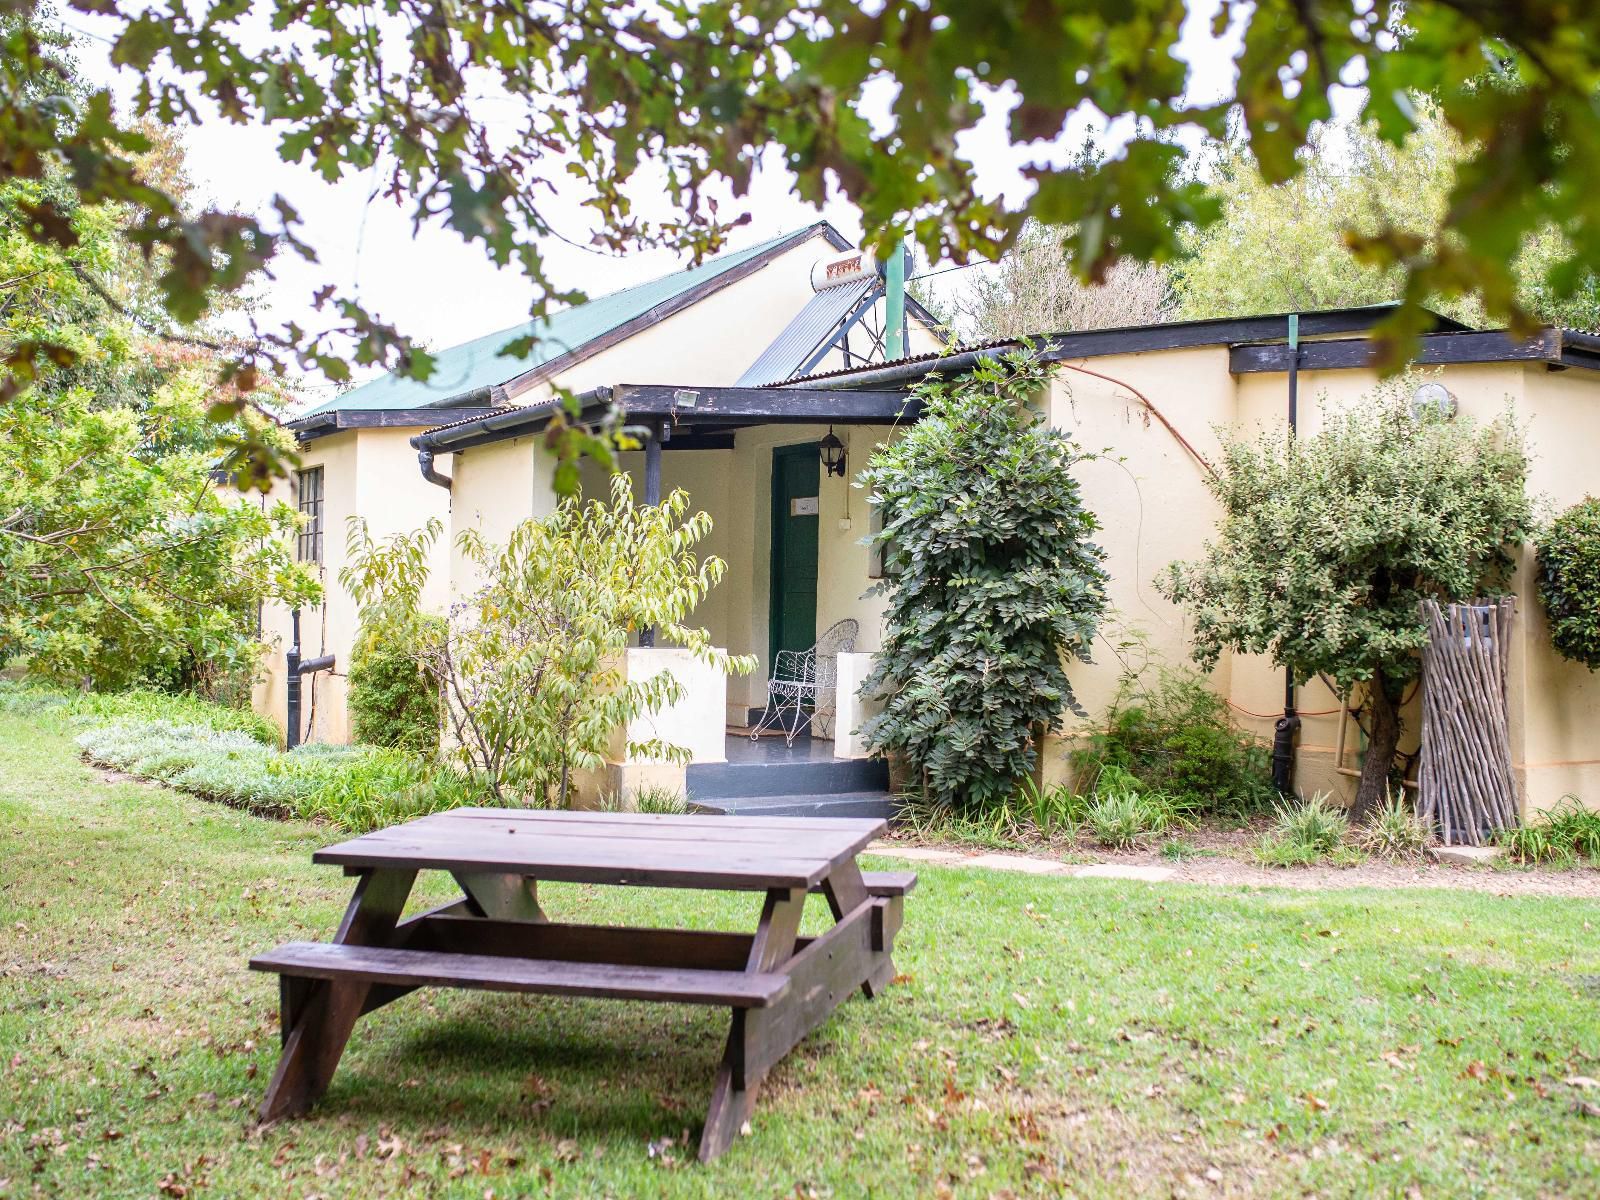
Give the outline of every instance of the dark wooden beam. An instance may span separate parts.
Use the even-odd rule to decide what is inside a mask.
[[[735,445],[735,435],[731,432],[701,433],[692,431],[685,433],[680,432],[663,445],[663,450],[669,452],[703,450],[724,450],[733,449]]]
[[[352,410],[336,410],[320,413],[291,422],[287,426],[301,443],[348,430],[371,428],[429,427],[486,416],[500,410],[495,408],[478,407],[474,408],[444,408]]]
[[[723,387],[686,388],[661,385],[624,385],[613,388],[612,400],[630,417],[664,416],[692,422],[696,427],[724,424],[778,424],[783,423],[888,424],[915,419],[916,412],[908,391],[901,388],[865,391],[833,391],[779,387],[757,388]]]
[[[1413,361],[1416,365],[1532,361],[1562,363],[1561,332],[1551,329],[1530,340],[1517,339],[1501,331],[1441,333],[1423,336]],[[1300,343],[1299,370],[1331,370],[1364,368],[1373,365],[1375,346],[1371,340],[1364,338]],[[1230,372],[1237,374],[1287,371],[1293,355],[1287,344],[1237,345],[1230,349]]]
[[[614,388],[600,388],[580,396],[582,419],[596,419],[613,403],[622,409],[628,422],[650,427],[661,421],[689,424],[699,436],[737,427],[776,424],[892,425],[914,422],[921,412],[906,390],[836,391],[797,388],[677,387],[669,385],[620,385]],[[546,403],[521,409],[496,411],[480,424],[469,424],[425,434],[412,439],[413,447],[438,453],[453,453],[542,431],[552,412],[552,404]]]

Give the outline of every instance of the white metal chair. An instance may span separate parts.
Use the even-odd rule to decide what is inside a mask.
[[[791,746],[805,722],[825,737],[830,736],[832,720],[836,707],[837,655],[852,651],[860,625],[855,619],[843,619],[830,626],[812,647],[804,651],[786,650],[778,652],[769,684],[766,708],[751,732],[752,741],[759,739],[762,731],[775,726],[784,730],[787,745]],[[784,713],[790,714],[790,721],[785,722]]]

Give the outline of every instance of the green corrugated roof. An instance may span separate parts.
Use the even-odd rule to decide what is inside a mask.
[[[503,383],[588,344],[620,326],[678,298],[686,292],[789,242],[799,242],[826,223],[821,222],[741,250],[712,257],[699,265],[556,312],[542,321],[524,323],[436,353],[434,374],[426,382],[386,374],[308,410],[302,416],[331,411],[413,409],[441,404],[466,392]],[[511,339],[532,332],[539,338],[529,356],[503,357],[496,352]]]

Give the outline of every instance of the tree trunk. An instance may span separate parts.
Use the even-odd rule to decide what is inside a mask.
[[[1397,699],[1390,694],[1387,680],[1381,668],[1376,669],[1368,688],[1368,704],[1371,714],[1371,727],[1354,806],[1351,815],[1353,822],[1364,823],[1381,806],[1387,795],[1388,782],[1401,732]]]

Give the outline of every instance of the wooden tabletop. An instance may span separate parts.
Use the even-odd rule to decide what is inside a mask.
[[[851,859],[886,827],[883,819],[739,817],[465,808],[432,815],[352,839],[316,852],[313,861],[353,868],[432,869],[523,874],[540,880],[737,890],[812,887],[827,878],[837,864]]]

